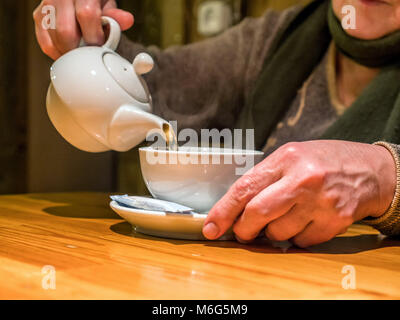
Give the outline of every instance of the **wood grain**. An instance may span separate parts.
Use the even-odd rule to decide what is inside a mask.
[[[108,207],[108,196],[104,194],[84,193],[69,194],[42,194],[0,196],[0,299],[400,299],[400,241],[385,239],[368,226],[354,225],[348,233],[327,243],[305,250],[291,248],[286,252],[263,239],[252,245],[243,245],[233,242],[189,242],[148,237],[133,232],[131,226],[118,218]],[[342,285],[342,268],[347,265],[355,266],[357,290],[343,290]],[[46,265],[54,266],[56,271],[56,290],[46,290],[42,288],[42,268]]]

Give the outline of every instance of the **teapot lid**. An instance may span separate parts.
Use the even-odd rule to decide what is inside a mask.
[[[113,52],[107,52],[103,57],[103,61],[106,68],[118,85],[122,88],[132,97],[138,101],[142,103],[150,103],[150,96],[148,88],[144,80],[140,76],[138,72],[139,68],[135,67],[135,63],[139,60],[141,55],[147,55],[146,57],[147,61],[141,62],[140,66],[146,63],[151,65],[150,71],[153,66],[153,61],[149,55],[145,54],[139,54],[136,58],[133,64],[130,63],[126,60]]]

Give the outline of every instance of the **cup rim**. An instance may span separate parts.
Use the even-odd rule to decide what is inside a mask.
[[[177,154],[212,155],[232,155],[257,156],[261,156],[265,154],[265,153],[261,151],[244,149],[220,148],[213,148],[205,147],[207,148],[199,147],[181,147],[177,150],[170,150],[156,149],[152,147],[143,147],[139,149],[140,152],[151,153],[155,153],[155,152],[163,154]]]

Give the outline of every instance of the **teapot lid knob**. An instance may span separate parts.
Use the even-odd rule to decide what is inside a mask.
[[[143,75],[148,73],[153,69],[154,65],[154,61],[152,57],[149,54],[145,53],[141,53],[136,56],[136,57],[133,62],[133,67],[135,71],[138,75]]]

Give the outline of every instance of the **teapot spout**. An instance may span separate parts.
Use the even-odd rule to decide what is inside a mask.
[[[170,126],[169,123],[157,116],[147,112],[135,106],[128,104],[124,104],[117,109],[109,125],[108,132],[108,145],[112,150],[120,152],[125,152],[135,147],[145,140],[150,130],[157,129],[163,130]]]

